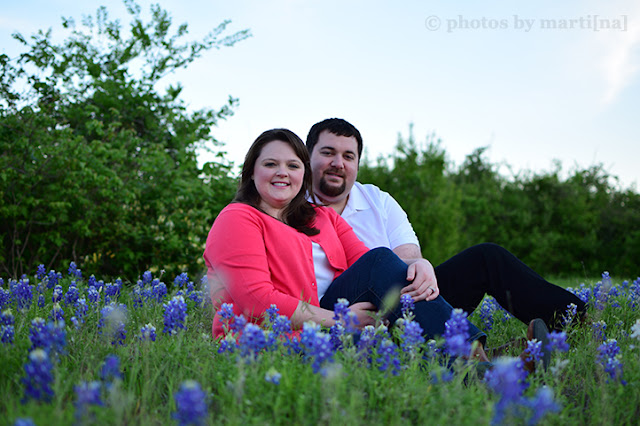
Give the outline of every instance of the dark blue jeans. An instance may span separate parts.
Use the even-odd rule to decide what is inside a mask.
[[[586,305],[578,297],[566,290],[547,281],[503,247],[489,242],[473,246],[459,253],[435,268],[440,294],[455,307],[462,309],[470,314],[476,309],[486,294],[493,296],[499,304],[517,318],[526,324],[535,318],[542,318],[551,329],[560,327],[560,321],[569,304],[574,303],[582,316],[586,311]]]
[[[380,308],[386,295],[407,285],[406,277],[408,265],[389,249],[380,247],[369,251],[337,278],[333,281],[320,301],[320,306],[325,309],[333,310],[335,304],[339,298],[346,298],[350,304],[360,302],[369,302]],[[434,301],[416,301],[414,311],[415,319],[423,329],[423,335],[427,340],[443,334],[445,330],[445,322],[450,318],[453,308],[443,297],[438,296]],[[480,331],[476,326],[469,322],[470,342],[479,339],[484,345],[487,335]],[[402,316],[401,306],[397,306],[387,317],[391,325]]]

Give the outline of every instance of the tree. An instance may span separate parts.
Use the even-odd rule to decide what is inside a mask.
[[[229,165],[219,153],[217,161],[198,167],[195,151],[219,144],[211,134],[211,127],[231,114],[238,101],[231,97],[219,110],[207,109],[190,112],[179,96],[182,88],[178,83],[161,92],[156,87],[164,76],[190,64],[208,50],[232,45],[250,36],[248,29],[226,35],[230,21],[224,21],[201,41],[186,42],[188,25],[182,24],[173,32],[170,15],[158,5],[152,6],[150,22],[143,22],[140,6],[130,0],[124,2],[131,19],[127,34],[118,20],[109,20],[107,9],[101,6],[94,17],[84,17],[79,28],[73,19],[63,18],[63,26],[69,34],[61,44],[54,44],[50,31],[41,31],[27,39],[20,34],[13,35],[27,50],[13,61],[5,55],[0,56],[0,194],[1,270],[13,276],[34,271],[37,264],[43,263],[49,268],[63,268],[72,260],[82,264],[86,272],[133,277],[153,265],[173,273],[184,270],[194,273],[203,269],[201,257],[208,229],[218,212],[232,197],[235,184]]]

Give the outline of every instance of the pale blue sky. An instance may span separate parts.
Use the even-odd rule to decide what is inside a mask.
[[[420,142],[432,131],[441,139],[451,161],[459,165],[475,148],[488,145],[490,161],[507,163],[515,169],[551,170],[554,158],[563,162],[564,170],[601,163],[627,187],[639,181],[640,130],[640,2],[633,0],[594,1],[588,0],[514,2],[510,1],[460,2],[441,1],[340,1],[288,0],[262,1],[162,0],[158,2],[171,12],[175,24],[188,22],[193,38],[200,38],[225,18],[232,19],[231,30],[250,29],[254,36],[232,47],[207,53],[187,70],[171,77],[184,83],[183,97],[193,108],[221,106],[230,94],[241,99],[235,115],[214,130],[215,136],[226,144],[227,157],[238,164],[256,135],[271,127],[288,127],[304,139],[311,124],[328,117],[343,117],[361,129],[370,157],[392,152],[399,131],[406,135],[409,123],[414,123],[414,134]],[[51,28],[60,36],[60,16],[77,17],[94,13],[99,5],[107,5],[112,17],[126,17],[121,1],[28,0],[4,4],[0,22],[1,52],[14,55],[19,47],[9,36],[16,30],[28,35],[40,28]],[[599,25],[625,25],[625,29],[593,29],[593,15],[598,15]],[[575,27],[555,30],[542,27],[544,19],[551,23]],[[529,21],[529,31],[515,27]],[[146,13],[151,2],[140,1]]]

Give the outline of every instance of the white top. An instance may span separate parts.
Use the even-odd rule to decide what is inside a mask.
[[[313,260],[319,300],[323,297],[326,291],[332,282],[334,277],[335,271],[331,266],[325,252],[318,243],[312,242]]]
[[[386,192],[382,191],[375,185],[356,182],[350,192],[349,198],[344,210],[341,215],[352,228],[360,240],[370,249],[378,247],[386,247],[392,249],[404,244],[416,244],[419,248],[419,241],[404,211],[394,198]]]

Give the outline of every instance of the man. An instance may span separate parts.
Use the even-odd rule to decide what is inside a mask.
[[[358,130],[344,119],[331,118],[315,124],[309,131],[306,144],[310,153],[314,194],[320,201],[336,210],[352,227],[357,235],[370,249],[381,246],[389,247],[403,260],[423,259],[408,271],[407,280],[412,283],[401,290],[417,300],[434,300],[440,293],[454,308],[460,308],[471,314],[486,294],[493,296],[499,304],[524,323],[530,325],[528,334],[532,333],[533,319],[540,318],[551,328],[560,328],[559,321],[570,303],[577,305],[579,314],[585,313],[586,306],[578,297],[556,285],[549,283],[505,249],[495,244],[482,244],[468,248],[435,268],[422,256],[418,239],[405,213],[397,202],[387,193],[372,185],[363,185],[356,181],[358,168],[363,146],[362,138]]]

